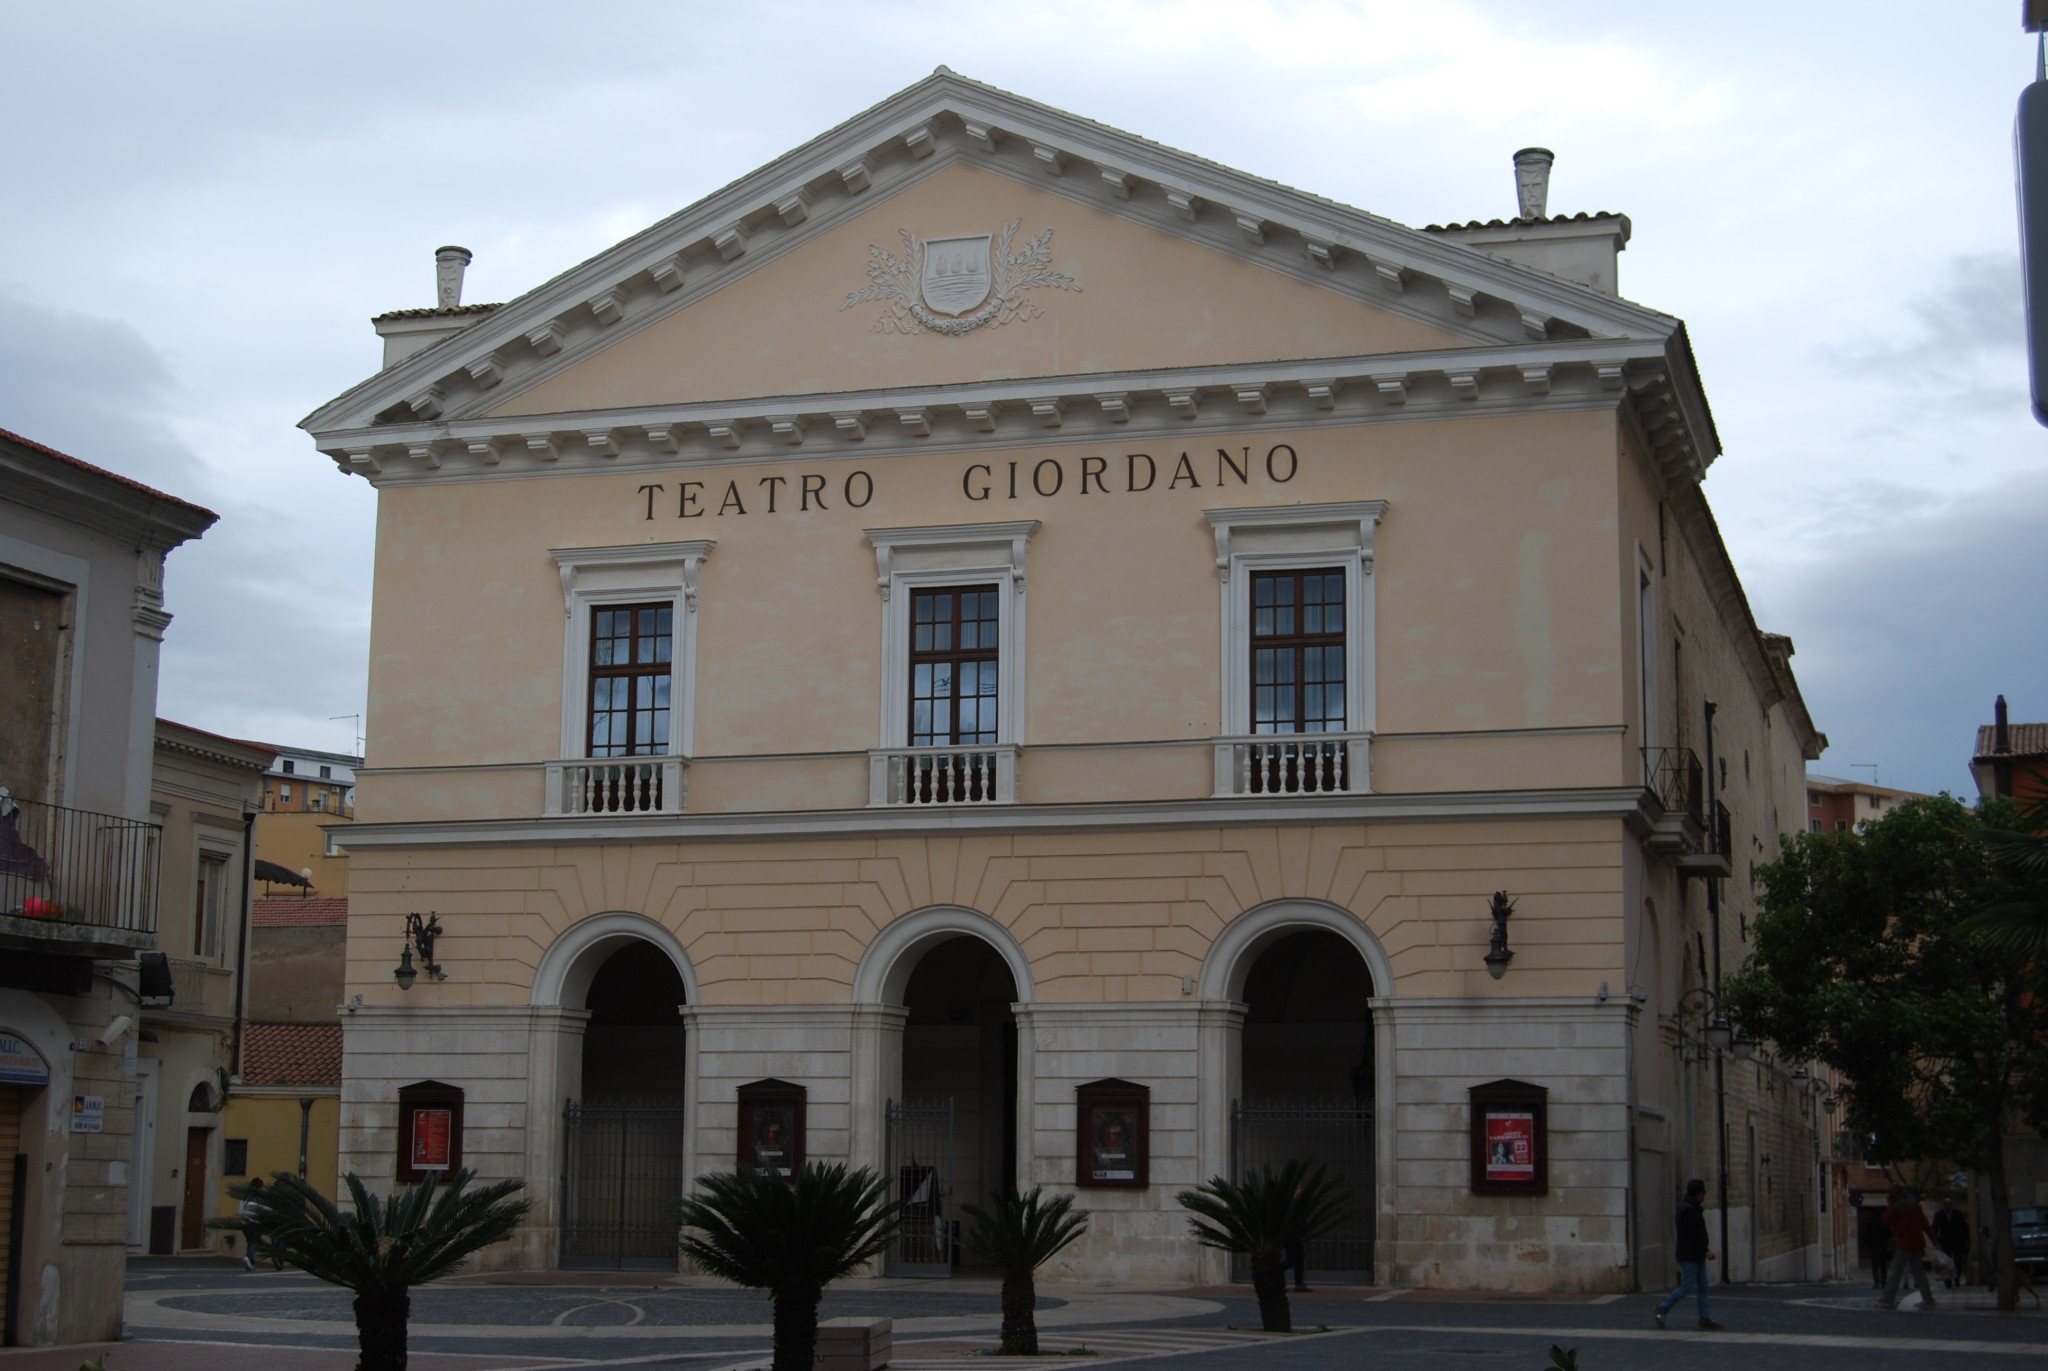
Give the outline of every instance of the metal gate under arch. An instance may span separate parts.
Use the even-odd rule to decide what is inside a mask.
[[[1231,1141],[1232,1176],[1241,1183],[1260,1167],[1276,1169],[1288,1162],[1303,1158],[1326,1168],[1331,1177],[1341,1176],[1354,1201],[1349,1220],[1335,1230],[1307,1244],[1305,1258],[1310,1283],[1369,1284],[1372,1280],[1376,1217],[1376,1160],[1373,1107],[1342,1097],[1256,1097],[1233,1102]],[[1249,1280],[1248,1267],[1234,1266],[1233,1280]]]
[[[884,1258],[884,1275],[903,1277],[951,1277],[958,1262],[958,1222],[950,1207],[955,1176],[955,1101],[948,1097],[886,1102],[886,1175],[893,1179],[889,1199],[902,1205],[902,1223]]]
[[[561,1268],[674,1270],[677,1259],[676,1205],[683,1193],[684,1106],[665,1102],[570,1100],[564,1111],[563,1213],[559,1260]]]

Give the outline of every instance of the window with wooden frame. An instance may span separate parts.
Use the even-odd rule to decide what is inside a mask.
[[[1257,571],[1251,575],[1250,730],[1255,735],[1346,731],[1346,575],[1341,568]]]
[[[1000,653],[1000,589],[994,585],[917,588],[912,591],[908,738],[911,746],[952,746],[997,742]]]
[[[587,756],[595,757],[665,755],[669,749],[674,641],[674,608],[672,602],[600,606],[591,608]]]
[[[220,948],[220,933],[228,880],[228,856],[203,852],[198,859],[192,931],[192,956],[210,958],[218,955]]]

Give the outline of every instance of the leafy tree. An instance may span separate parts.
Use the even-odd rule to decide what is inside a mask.
[[[2011,902],[2014,884],[1985,835],[2015,829],[2017,813],[2008,801],[1989,802],[1974,811],[1946,796],[1906,802],[1857,832],[1786,837],[1778,860],[1760,870],[1765,902],[1752,928],[1753,952],[1724,989],[1724,1003],[1738,1024],[1795,1057],[1819,1059],[1843,1074],[1847,1126],[1870,1139],[1870,1159],[1890,1163],[1945,1157],[1987,1176],[1990,1201],[1991,1250],[2002,1309],[2016,1308],[2017,1288],[2010,1234],[2011,1195],[2002,1140],[2014,1125],[2048,1120],[2048,981],[2035,961],[1981,935],[1977,914]]]
[[[1988,945],[2014,955],[2037,957],[2048,955],[2048,795],[2041,796],[2019,812],[2019,828],[1987,826],[1981,834],[1995,866],[2007,877],[2007,886],[1998,899],[1965,922],[1963,929]]]
[[[1002,1316],[1001,1349],[1004,1354],[1037,1355],[1039,1350],[1035,1316],[1035,1269],[1083,1235],[1089,1223],[1087,1211],[1073,1211],[1074,1196],[1061,1194],[1048,1201],[1042,1198],[1042,1186],[1020,1195],[1013,1189],[1005,1190],[990,1211],[971,1204],[961,1206],[970,1223],[965,1243],[1002,1271]]]
[[[773,1303],[774,1345],[772,1371],[812,1371],[817,1335],[817,1311],[825,1285],[850,1273],[885,1249],[900,1222],[897,1207],[885,1200],[888,1182],[868,1169],[812,1162],[788,1180],[770,1170],[745,1169],[699,1177],[700,1194],[680,1202],[680,1225],[701,1232],[680,1237],[681,1250],[711,1274],[745,1287],[769,1290]]]
[[[1193,1214],[1189,1226],[1200,1244],[1248,1258],[1264,1331],[1292,1332],[1291,1311],[1287,1295],[1284,1265],[1287,1247],[1316,1238],[1344,1223],[1351,1209],[1350,1195],[1341,1189],[1341,1178],[1326,1179],[1325,1168],[1297,1159],[1275,1171],[1268,1167],[1257,1168],[1240,1186],[1217,1176],[1195,1189],[1178,1193],[1178,1203]]]
[[[406,1371],[410,1289],[450,1273],[476,1251],[512,1236],[529,1209],[528,1201],[510,1199],[524,1184],[513,1179],[470,1190],[475,1172],[463,1168],[444,1179],[433,1177],[381,1199],[371,1194],[353,1172],[344,1177],[352,1208],[344,1212],[296,1174],[275,1172],[268,1185],[235,1184],[228,1193],[248,1206],[246,1216],[209,1220],[210,1227],[238,1231],[292,1267],[353,1292],[359,1347],[358,1371]]]

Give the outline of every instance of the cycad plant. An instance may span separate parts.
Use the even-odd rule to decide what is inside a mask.
[[[897,1207],[885,1200],[887,1182],[866,1168],[851,1172],[844,1164],[807,1163],[790,1179],[764,1168],[700,1176],[700,1194],[681,1201],[679,1219],[686,1232],[679,1239],[681,1250],[708,1272],[741,1286],[769,1290],[773,1303],[774,1345],[772,1371],[812,1371],[817,1333],[817,1310],[825,1285],[850,1273],[885,1249],[898,1224]]]
[[[1291,1312],[1285,1285],[1285,1253],[1290,1246],[1307,1242],[1341,1225],[1351,1210],[1350,1195],[1341,1189],[1341,1178],[1326,1179],[1325,1168],[1303,1160],[1286,1162],[1277,1172],[1266,1166],[1253,1171],[1241,1185],[1216,1176],[1193,1191],[1180,1191],[1176,1200],[1193,1214],[1189,1226],[1201,1245],[1244,1256],[1249,1264],[1264,1331],[1291,1332]]]
[[[1020,1195],[1012,1187],[999,1196],[991,1210],[970,1204],[961,1206],[970,1223],[965,1244],[1002,1271],[1002,1311],[1001,1352],[1013,1355],[1037,1355],[1039,1351],[1035,1317],[1035,1269],[1076,1240],[1088,1227],[1088,1212],[1073,1210],[1074,1196],[1062,1194],[1046,1201],[1040,1186]]]
[[[510,1199],[524,1184],[512,1179],[470,1190],[475,1172],[467,1169],[406,1186],[384,1199],[370,1193],[353,1172],[344,1177],[352,1208],[343,1211],[296,1174],[276,1172],[268,1185],[236,1184],[229,1193],[246,1207],[243,1216],[210,1220],[208,1226],[237,1231],[287,1264],[317,1278],[352,1291],[359,1342],[358,1371],[405,1371],[411,1289],[454,1271],[469,1255],[513,1235],[528,1210],[528,1201]]]

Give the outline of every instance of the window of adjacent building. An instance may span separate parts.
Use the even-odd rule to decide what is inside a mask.
[[[1346,578],[1340,567],[1308,570],[1257,572],[1251,576],[1251,733],[1340,732],[1346,730]]]
[[[221,854],[202,853],[199,859],[195,893],[192,954],[199,957],[212,957],[218,955],[222,911],[226,894],[228,858]]]
[[[594,607],[591,616],[588,755],[594,757],[661,755],[669,751],[675,611],[670,603]]]
[[[911,746],[938,746],[992,743],[997,740],[1000,651],[1000,593],[997,585],[919,588],[912,592],[908,738]]]
[[[280,783],[278,787],[278,799],[281,804],[289,804],[292,798],[292,786],[287,783]]]
[[[224,1144],[225,1152],[223,1171],[227,1176],[241,1176],[248,1174],[248,1160],[249,1142],[245,1139],[227,1139]]]
[[[288,775],[295,774],[295,761],[287,759],[280,762],[280,769],[282,773]]]
[[[319,777],[322,779],[332,779],[332,767],[329,765],[321,765],[318,770]]]

